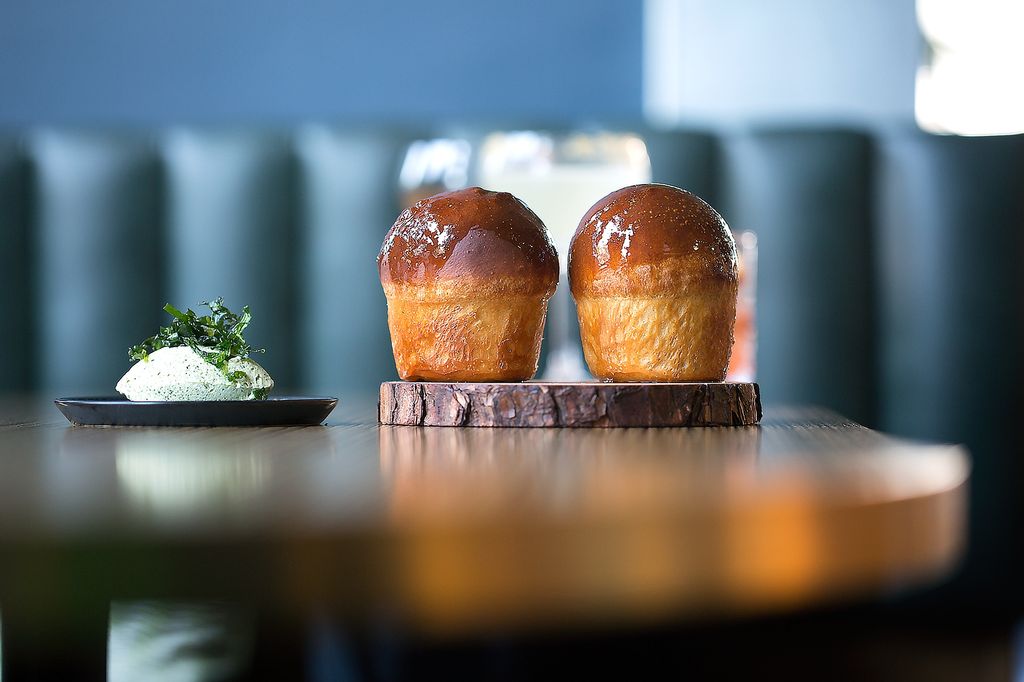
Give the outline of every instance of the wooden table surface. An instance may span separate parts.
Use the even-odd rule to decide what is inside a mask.
[[[769,410],[759,427],[668,429],[495,429],[379,427],[372,398],[345,397],[325,427],[205,429],[70,427],[49,402],[9,401],[0,405],[0,600],[6,609],[41,619],[61,614],[84,599],[227,598],[251,600],[298,613],[315,605],[356,621],[378,613],[427,631],[452,632],[500,627],[603,622],[642,622],[656,618],[770,612],[846,598],[871,597],[938,579],[950,571],[964,547],[968,457],[960,447],[919,445],[893,440],[823,410]]]

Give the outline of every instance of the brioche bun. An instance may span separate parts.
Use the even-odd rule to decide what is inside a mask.
[[[738,284],[735,242],[725,221],[712,207],[692,193],[668,185],[644,184],[622,188],[598,201],[581,220],[571,244],[568,265],[571,290],[576,302],[585,357],[591,372],[599,379],[614,381],[722,381],[725,377],[732,346]]]
[[[526,205],[511,194],[474,187],[432,196],[403,211],[388,233],[378,257],[379,274],[388,304],[388,320],[397,371],[403,380],[448,381],[520,381],[530,379],[536,373],[548,300],[557,286],[559,268],[557,256],[543,223]]]

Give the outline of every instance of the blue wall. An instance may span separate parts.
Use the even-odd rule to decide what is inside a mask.
[[[646,0],[646,108],[650,118],[661,123],[689,122],[732,123],[804,123],[820,121],[850,124],[913,123],[915,78],[925,48],[916,22],[915,0],[653,0]]]
[[[172,1],[102,0],[75,2],[11,0],[0,4],[0,125],[53,124],[287,123],[306,119],[415,121],[477,119],[552,121],[635,119],[641,115],[642,3],[523,0],[500,2],[448,0],[367,3],[321,0],[293,3],[264,0]]]

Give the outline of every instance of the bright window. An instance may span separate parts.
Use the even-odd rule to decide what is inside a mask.
[[[991,135],[1023,133],[1024,126],[1024,0],[917,0],[918,20],[929,50],[919,70],[916,83],[915,111],[918,123],[923,129],[933,132],[966,135]]]

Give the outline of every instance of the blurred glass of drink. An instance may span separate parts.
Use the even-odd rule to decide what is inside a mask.
[[[480,150],[476,182],[485,189],[510,192],[526,203],[545,222],[559,255],[561,270],[559,287],[550,304],[547,331],[549,351],[542,377],[550,381],[575,381],[590,379],[583,359],[575,308],[568,290],[567,257],[571,240],[580,221],[590,207],[607,194],[625,186],[651,181],[651,167],[644,140],[634,133],[586,132],[557,133],[534,131],[493,132],[485,138]]]
[[[467,187],[472,149],[470,142],[464,139],[438,138],[427,140],[416,140],[409,145],[404,155],[399,176],[400,207],[409,207],[421,200],[442,192]]]
[[[734,232],[736,242],[739,270],[739,287],[734,342],[727,375],[727,381],[748,382],[754,381],[756,377],[756,320],[755,316],[757,268],[757,238],[755,233],[750,231]]]

